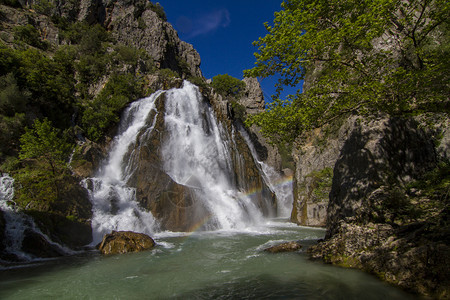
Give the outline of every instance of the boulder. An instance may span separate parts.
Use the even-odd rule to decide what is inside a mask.
[[[263,251],[271,253],[292,252],[295,252],[302,248],[302,245],[299,243],[295,241],[291,241],[289,242],[285,242],[268,248]]]
[[[101,242],[98,247],[102,254],[108,255],[109,254],[121,254],[131,252],[139,252],[151,249],[155,246],[154,240],[146,234],[133,232],[129,231],[113,231],[112,233],[106,234]]]

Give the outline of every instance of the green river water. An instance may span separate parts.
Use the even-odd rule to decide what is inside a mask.
[[[158,246],[154,249],[146,252],[103,257],[95,253],[85,253],[62,259],[38,262],[24,266],[8,269],[0,270],[0,299],[364,299],[416,299],[415,297],[385,283],[372,276],[359,271],[346,269],[309,261],[303,249],[325,235],[323,229],[300,227],[281,220],[274,220],[264,227],[240,231],[197,232],[192,234],[176,233],[164,233],[154,236]],[[272,254],[261,251],[277,242],[299,240],[304,246],[302,251],[295,253]]]

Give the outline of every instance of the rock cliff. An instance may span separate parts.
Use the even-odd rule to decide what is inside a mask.
[[[282,160],[277,146],[269,143],[267,139],[261,134],[261,129],[254,123],[247,131],[258,155],[258,159],[266,163],[280,173],[282,170]],[[263,92],[257,78],[244,78],[243,81],[245,84],[245,89],[242,96],[238,99],[238,103],[244,107],[247,115],[254,115],[263,112],[265,108],[265,102]]]
[[[445,136],[446,128],[438,128],[440,134],[436,134],[435,128],[421,124],[413,119],[404,119],[384,117],[376,117],[366,120],[356,117],[351,117],[343,123],[335,134],[328,138],[322,152],[315,153],[319,146],[306,145],[297,152],[297,172],[310,174],[310,168],[332,167],[332,184],[327,186],[329,193],[326,221],[327,232],[325,241],[308,249],[312,257],[343,266],[359,268],[375,274],[384,280],[398,285],[408,290],[432,296],[445,297],[449,292],[449,270],[441,266],[448,263],[449,252],[448,199],[448,161],[443,160],[445,151],[438,151],[446,139],[436,140],[436,136]],[[297,183],[297,202],[293,208],[303,209],[303,213],[293,213],[293,217],[300,215],[299,219],[307,223],[312,218],[303,207],[308,204],[308,192],[302,194],[300,190],[301,185]],[[305,191],[313,188],[308,175],[302,177]]]
[[[44,33],[44,38],[51,43],[59,44],[64,40],[60,38],[60,32],[48,16],[58,16],[66,19],[70,22],[85,22],[91,25],[99,24],[106,28],[118,42],[139,49],[145,50],[156,63],[158,68],[167,68],[176,71],[180,74],[201,77],[200,62],[200,57],[192,45],[180,40],[172,25],[166,21],[162,7],[145,0],[127,0],[123,1],[101,0],[89,1],[83,0],[75,1],[57,1],[39,16],[34,25]],[[14,23],[27,24],[29,20],[24,13],[14,10]],[[23,8],[34,9],[36,1],[21,0],[20,2]]]

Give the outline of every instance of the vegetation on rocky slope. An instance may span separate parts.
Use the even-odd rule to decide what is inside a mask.
[[[266,112],[253,118],[253,122],[261,125],[265,133],[275,139],[293,140],[300,132],[319,127],[344,114],[354,113],[365,114],[384,112],[395,115],[415,114],[420,112],[448,110],[449,81],[450,65],[448,61],[450,39],[449,22],[450,6],[448,1],[437,0],[429,1],[420,0],[338,1],[290,0],[282,3],[283,10],[276,13],[273,27],[266,24],[268,34],[254,43],[259,48],[255,56],[257,61],[255,68],[245,71],[247,75],[264,77],[277,74],[281,76],[278,84],[280,90],[285,86],[297,86],[305,79],[305,90],[289,96],[287,100],[280,99],[276,96]]]

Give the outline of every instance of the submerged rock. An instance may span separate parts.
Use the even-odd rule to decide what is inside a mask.
[[[285,242],[268,248],[263,251],[273,253],[289,252],[293,252],[297,251],[302,248],[302,244],[301,246],[300,243],[293,241],[289,242]]]
[[[151,249],[155,246],[154,240],[146,234],[133,232],[129,231],[112,231],[112,234],[106,234],[98,247],[102,254],[121,254],[131,252],[139,252]]]

